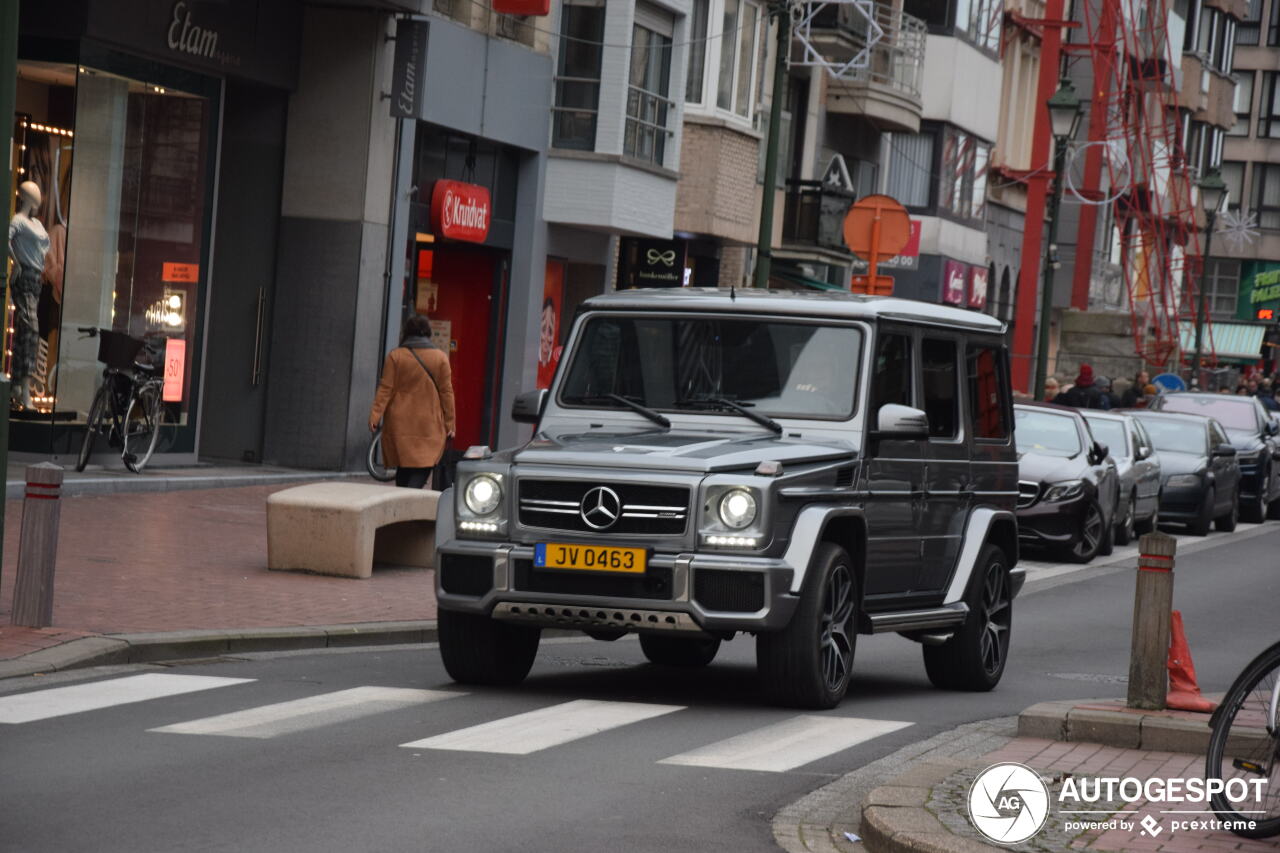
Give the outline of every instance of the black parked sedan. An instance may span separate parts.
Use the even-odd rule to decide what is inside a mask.
[[[1163,482],[1161,490],[1159,516],[1161,522],[1184,523],[1193,535],[1206,535],[1212,520],[1222,532],[1235,529],[1238,512],[1238,491],[1242,479],[1236,451],[1229,442],[1226,430],[1214,418],[1135,409],[1129,413],[1143,425],[1159,457]]]
[[[1074,561],[1087,562],[1097,555],[1111,553],[1113,529],[1117,513],[1119,490],[1116,466],[1108,457],[1108,448],[1095,440],[1082,416],[1076,409],[1044,403],[1029,403],[1015,405],[1015,437],[1019,460],[1019,496],[1017,516],[1020,539],[1024,545],[1062,549]]]
[[[1241,480],[1239,501],[1241,515],[1246,521],[1261,522],[1268,517],[1275,518],[1280,511],[1280,445],[1276,438],[1280,428],[1268,415],[1267,411],[1255,397],[1202,393],[1170,393],[1157,397],[1150,407],[1153,411],[1190,413],[1214,418],[1224,427],[1230,443],[1236,448]]]

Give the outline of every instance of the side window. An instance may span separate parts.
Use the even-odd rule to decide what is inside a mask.
[[[975,438],[1003,440],[1008,438],[1007,407],[1008,383],[1005,377],[1004,365],[997,347],[970,345],[967,355],[967,374],[972,431]]]
[[[953,438],[958,434],[959,420],[959,385],[957,365],[958,347],[954,340],[924,338],[922,342],[921,353],[924,408],[928,418],[930,436],[936,438]]]
[[[1210,443],[1210,452],[1218,446],[1218,445],[1228,443],[1228,439],[1216,421],[1211,421],[1209,425]]]
[[[1150,442],[1140,422],[1133,420],[1132,425],[1134,434],[1135,456],[1140,452],[1144,450],[1150,450]]]
[[[912,405],[913,372],[911,358],[912,343],[910,337],[900,334],[882,334],[878,339],[874,369],[871,413],[873,417],[886,404]]]

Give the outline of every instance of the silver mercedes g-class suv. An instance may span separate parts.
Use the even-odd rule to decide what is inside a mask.
[[[512,417],[537,425],[527,445],[499,452],[471,447],[458,467],[455,487],[441,496],[437,523],[439,643],[447,673],[459,683],[514,684],[529,674],[543,627],[579,629],[604,641],[635,631],[646,658],[660,665],[699,666],[711,663],[720,643],[740,632],[754,634],[760,683],[775,702],[806,708],[834,708],[848,691],[857,633],[895,632],[922,644],[926,675],[939,688],[989,691],[1001,679],[1009,648],[1013,599],[1022,585],[1015,514],[1018,474],[1003,323],[979,313],[912,301],[838,293],[665,289],[624,291],[590,299],[578,314],[552,387],[517,397]]]

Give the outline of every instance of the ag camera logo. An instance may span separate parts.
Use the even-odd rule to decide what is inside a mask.
[[[1048,788],[1037,772],[1027,766],[1016,763],[1000,763],[987,768],[977,776],[969,792],[968,805],[971,823],[988,839],[999,844],[1016,844],[1035,836],[1043,827],[1049,814],[1050,800]]]

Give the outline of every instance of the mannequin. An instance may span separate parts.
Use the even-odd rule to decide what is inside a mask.
[[[31,181],[25,181],[18,188],[19,201],[17,210],[9,225],[8,235],[10,254],[15,263],[10,285],[10,295],[14,305],[14,330],[11,372],[13,402],[22,409],[32,409],[32,374],[35,369],[39,345],[38,304],[45,261],[50,245],[50,239],[43,226],[34,216],[42,201],[40,186]]]

